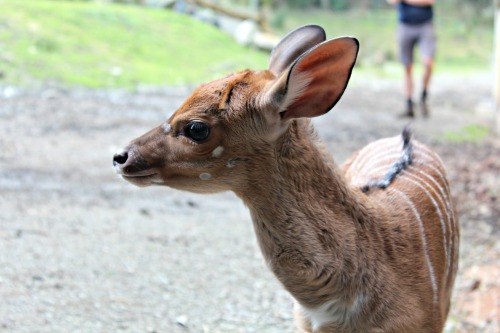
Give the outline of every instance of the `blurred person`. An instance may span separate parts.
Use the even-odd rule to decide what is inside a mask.
[[[424,72],[422,82],[422,89],[420,97],[420,105],[423,116],[426,117],[429,115],[429,109],[427,104],[428,90],[432,74],[435,53],[436,51],[436,37],[433,24],[433,8],[434,0],[386,0],[390,4],[397,6],[399,23],[397,33],[400,60],[403,64],[404,68],[404,84],[406,100],[406,108],[402,116],[413,118],[415,115],[414,111],[413,92],[413,80],[412,73],[414,48],[418,43],[424,66]]]

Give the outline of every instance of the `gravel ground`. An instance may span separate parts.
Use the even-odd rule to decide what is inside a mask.
[[[112,168],[112,154],[132,139],[165,119],[188,95],[190,88],[140,89],[135,92],[48,88],[24,91],[10,87],[0,88],[0,332],[38,333],[87,332],[174,333],[178,332],[229,333],[248,332],[271,333],[293,332],[291,299],[266,268],[258,249],[247,210],[232,193],[203,196],[161,188],[138,189],[118,178]],[[448,166],[462,222],[462,268],[457,285],[453,310],[447,328],[448,332],[498,332],[499,318],[500,245],[495,241],[500,233],[498,196],[500,181],[498,177],[500,145],[493,137],[479,144],[451,144],[437,141],[448,131],[459,130],[468,124],[492,125],[490,77],[485,74],[465,78],[437,78],[431,98],[432,116],[426,120],[418,118],[413,123],[416,138],[436,147]],[[397,135],[408,121],[396,118],[402,104],[399,82],[366,80],[354,76],[353,83],[334,112],[315,121],[320,133],[339,164],[367,142],[381,137]]]

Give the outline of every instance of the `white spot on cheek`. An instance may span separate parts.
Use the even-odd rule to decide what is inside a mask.
[[[165,134],[168,134],[171,130],[171,125],[169,123],[165,123],[162,127],[163,127],[163,130]]]
[[[212,156],[216,158],[220,157],[222,154],[224,150],[224,147],[220,146],[219,146],[212,151]]]
[[[201,173],[199,176],[200,179],[203,180],[208,180],[212,178],[210,177],[212,177],[210,173]]]
[[[233,160],[228,160],[227,165],[226,163],[227,168],[234,168],[236,164],[237,163]]]

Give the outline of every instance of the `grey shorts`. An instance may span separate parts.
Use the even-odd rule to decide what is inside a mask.
[[[421,55],[426,58],[433,58],[436,52],[436,37],[432,21],[419,25],[410,25],[399,23],[397,34],[399,49],[399,54],[401,62],[405,65],[408,65],[413,63],[414,48],[418,43]]]

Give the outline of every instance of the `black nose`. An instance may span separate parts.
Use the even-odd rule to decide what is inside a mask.
[[[128,152],[126,151],[122,151],[122,152],[115,154],[113,158],[113,166],[122,165],[127,161],[128,157]]]

